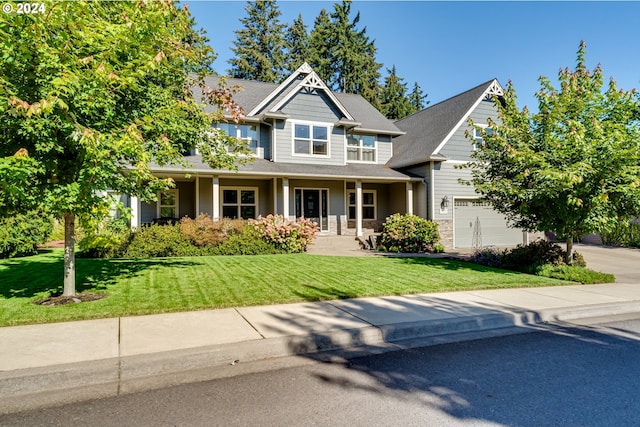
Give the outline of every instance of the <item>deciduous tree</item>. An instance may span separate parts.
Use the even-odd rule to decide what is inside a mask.
[[[202,77],[210,70],[214,55],[203,34],[193,29],[193,21],[187,9],[169,1],[137,2],[62,2],[46,1],[43,13],[16,15],[0,14],[0,209],[4,214],[42,207],[65,220],[64,295],[75,295],[75,217],[87,226],[107,213],[110,201],[99,196],[108,190],[139,196],[143,201],[155,200],[156,191],[173,186],[171,180],[155,177],[150,171],[150,161],[161,165],[182,162],[182,152],[198,146],[211,167],[234,167],[235,157],[227,154],[226,145],[237,143],[225,135],[211,130],[211,120],[221,118],[221,112],[208,115],[190,91],[198,82],[204,98],[211,103],[230,110],[238,119],[242,113],[233,103],[231,90],[205,88]]]
[[[602,68],[598,65],[590,71],[585,64],[586,47],[583,41],[577,53],[577,64],[575,70],[563,69],[558,73],[559,88],[554,87],[548,78],[540,77],[541,88],[536,95],[539,105],[539,113],[531,114],[526,107],[520,111],[516,105],[516,94],[512,83],[508,84],[502,101],[496,103],[499,113],[499,121],[487,123],[489,131],[480,127],[475,128],[482,133],[483,142],[473,154],[474,162],[468,164],[472,174],[472,182],[478,192],[509,219],[512,225],[530,230],[553,231],[567,243],[567,262],[571,261],[572,241],[584,234],[608,230],[615,226],[617,219],[640,215],[640,123],[637,116],[639,104],[634,91],[619,90],[613,78],[604,88]]]

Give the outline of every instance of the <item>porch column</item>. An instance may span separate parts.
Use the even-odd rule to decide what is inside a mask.
[[[358,180],[355,182],[356,196],[356,236],[361,237],[363,236],[363,222],[362,213],[363,207],[362,182]]]
[[[283,178],[283,211],[283,215],[285,220],[289,220],[289,183],[288,178]]]
[[[196,219],[199,216],[200,212],[200,185],[200,180],[198,175],[196,175],[195,180],[195,215]]]
[[[212,190],[213,209],[212,216],[213,220],[218,220],[220,217],[220,196],[219,179],[217,176],[212,178],[212,183],[213,181]]]
[[[272,181],[273,206],[272,213],[274,215],[278,214],[277,213],[278,206],[277,187],[277,178],[274,177]]]
[[[409,214],[413,214],[413,183],[411,182],[407,182],[406,185],[406,213]]]
[[[135,229],[140,227],[140,202],[138,196],[131,196],[130,199],[131,211],[130,226],[131,230],[135,230]]]

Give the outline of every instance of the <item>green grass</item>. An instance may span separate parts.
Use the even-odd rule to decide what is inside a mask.
[[[570,266],[566,265],[560,266],[545,265],[535,273],[541,276],[577,282],[585,284],[606,283],[611,283],[615,282],[615,276],[612,274],[604,273],[578,266]]]
[[[571,283],[554,279],[505,271],[457,261],[427,258],[329,257],[302,254],[288,255],[192,257],[125,260],[76,259],[77,291],[106,292],[109,297],[96,301],[52,307],[34,305],[31,301],[62,291],[63,250],[49,250],[34,256],[0,261],[0,326],[51,322],[216,308],[326,300],[343,298],[497,288],[559,285]]]

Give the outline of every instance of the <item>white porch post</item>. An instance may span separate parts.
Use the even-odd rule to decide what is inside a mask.
[[[283,190],[283,215],[285,220],[289,220],[289,182],[288,178],[283,178],[283,186],[282,184]]]
[[[213,183],[212,188],[213,195],[212,193],[213,199],[213,210],[212,214],[213,220],[218,220],[220,217],[220,196],[219,179],[217,176],[212,178]]]
[[[195,214],[196,218],[199,216],[200,212],[200,185],[200,180],[199,176],[196,175],[195,180]]]
[[[131,210],[130,228],[133,230],[140,227],[140,202],[138,196],[131,196],[130,198]]]
[[[409,214],[413,214],[413,183],[411,182],[407,182],[406,185],[406,213]]]
[[[362,182],[358,180],[355,182],[356,196],[356,236],[360,237],[363,236],[363,222],[362,213],[363,207]]]
[[[277,214],[278,205],[277,184],[277,178],[274,177],[272,181],[272,185],[273,203],[273,207],[272,214],[275,215]]]

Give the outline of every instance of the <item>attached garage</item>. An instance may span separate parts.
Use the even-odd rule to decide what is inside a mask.
[[[510,246],[523,243],[523,230],[508,227],[506,219],[503,215],[492,209],[488,203],[474,199],[455,199],[454,204],[454,248],[465,248],[495,246]]]

